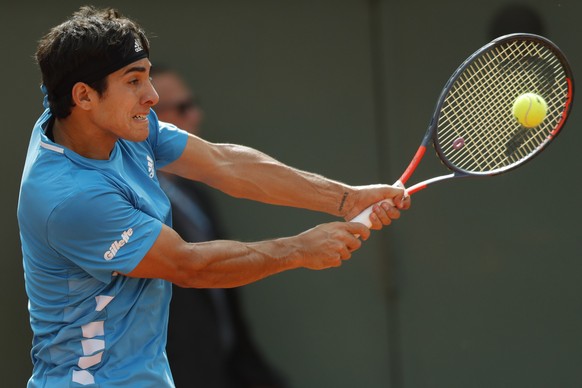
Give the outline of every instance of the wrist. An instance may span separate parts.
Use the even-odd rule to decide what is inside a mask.
[[[356,191],[351,187],[342,187],[338,197],[336,211],[336,215],[341,216],[339,217],[347,218],[349,214],[355,203],[355,195]]]

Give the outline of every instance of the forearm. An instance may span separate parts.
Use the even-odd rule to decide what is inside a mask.
[[[250,199],[271,204],[303,208],[328,213],[334,215],[342,215],[343,206],[353,190],[350,186],[324,177],[316,174],[300,170],[286,165],[261,152],[247,147],[235,145],[221,145],[222,154],[220,167],[208,183],[218,189],[234,197]]]
[[[186,149],[178,160],[164,168],[164,170],[189,179],[203,182],[234,197],[249,199],[271,204],[303,208],[351,219],[368,206],[384,199],[395,200],[397,196],[402,197],[404,191],[386,185],[352,186],[288,166],[261,152],[251,148],[239,145],[210,143],[190,134]],[[401,208],[408,208],[409,202],[403,203],[399,201]]]
[[[357,223],[334,222],[320,225],[295,236],[259,242],[247,243],[220,240],[202,243],[187,243],[172,229],[164,225],[156,241],[138,265],[127,276],[141,278],[161,278],[183,287],[200,288],[224,288],[244,285],[284,271],[302,267],[317,270],[341,265],[341,261],[349,258],[352,252],[360,247],[361,241],[356,236],[366,240],[370,232],[364,225]]]
[[[244,243],[233,241],[215,241],[204,243],[188,244],[188,251],[183,259],[178,262],[177,274],[182,274],[181,279],[173,281],[182,287],[199,288],[227,288],[245,285],[284,271],[301,267],[301,260],[297,247],[292,238],[286,238],[261,242],[249,243]]]

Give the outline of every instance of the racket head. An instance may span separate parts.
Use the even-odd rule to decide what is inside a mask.
[[[522,165],[540,153],[559,134],[569,115],[572,105],[574,93],[574,83],[572,71],[567,58],[555,44],[544,37],[532,34],[516,33],[497,38],[474,53],[455,71],[446,84],[439,98],[430,126],[432,141],[438,156],[447,167],[455,172],[455,176],[482,175],[488,176],[500,174]],[[513,103],[521,95],[528,92],[536,93],[546,101],[548,107],[546,116],[541,124],[533,128],[524,128],[512,114]]]

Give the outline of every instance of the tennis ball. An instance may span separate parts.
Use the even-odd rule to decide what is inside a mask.
[[[547,105],[542,97],[534,93],[526,93],[519,96],[514,102],[512,112],[514,116],[521,125],[527,128],[537,127],[545,119],[547,111]]]

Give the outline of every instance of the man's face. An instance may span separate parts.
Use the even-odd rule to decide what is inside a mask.
[[[185,84],[180,77],[173,73],[168,72],[160,74],[154,76],[152,82],[156,89],[159,95],[159,103],[155,108],[158,118],[162,121],[171,123],[182,129],[194,134],[198,134],[200,130],[200,125],[203,118],[203,114],[190,90]]]
[[[149,72],[151,65],[148,59],[144,58],[108,75],[107,82],[107,87],[97,104],[97,108],[93,112],[92,119],[97,126],[103,130],[103,135],[115,137],[137,142],[145,140],[149,134],[148,120],[147,116],[150,112],[150,108],[158,102],[159,98],[149,79]]]

